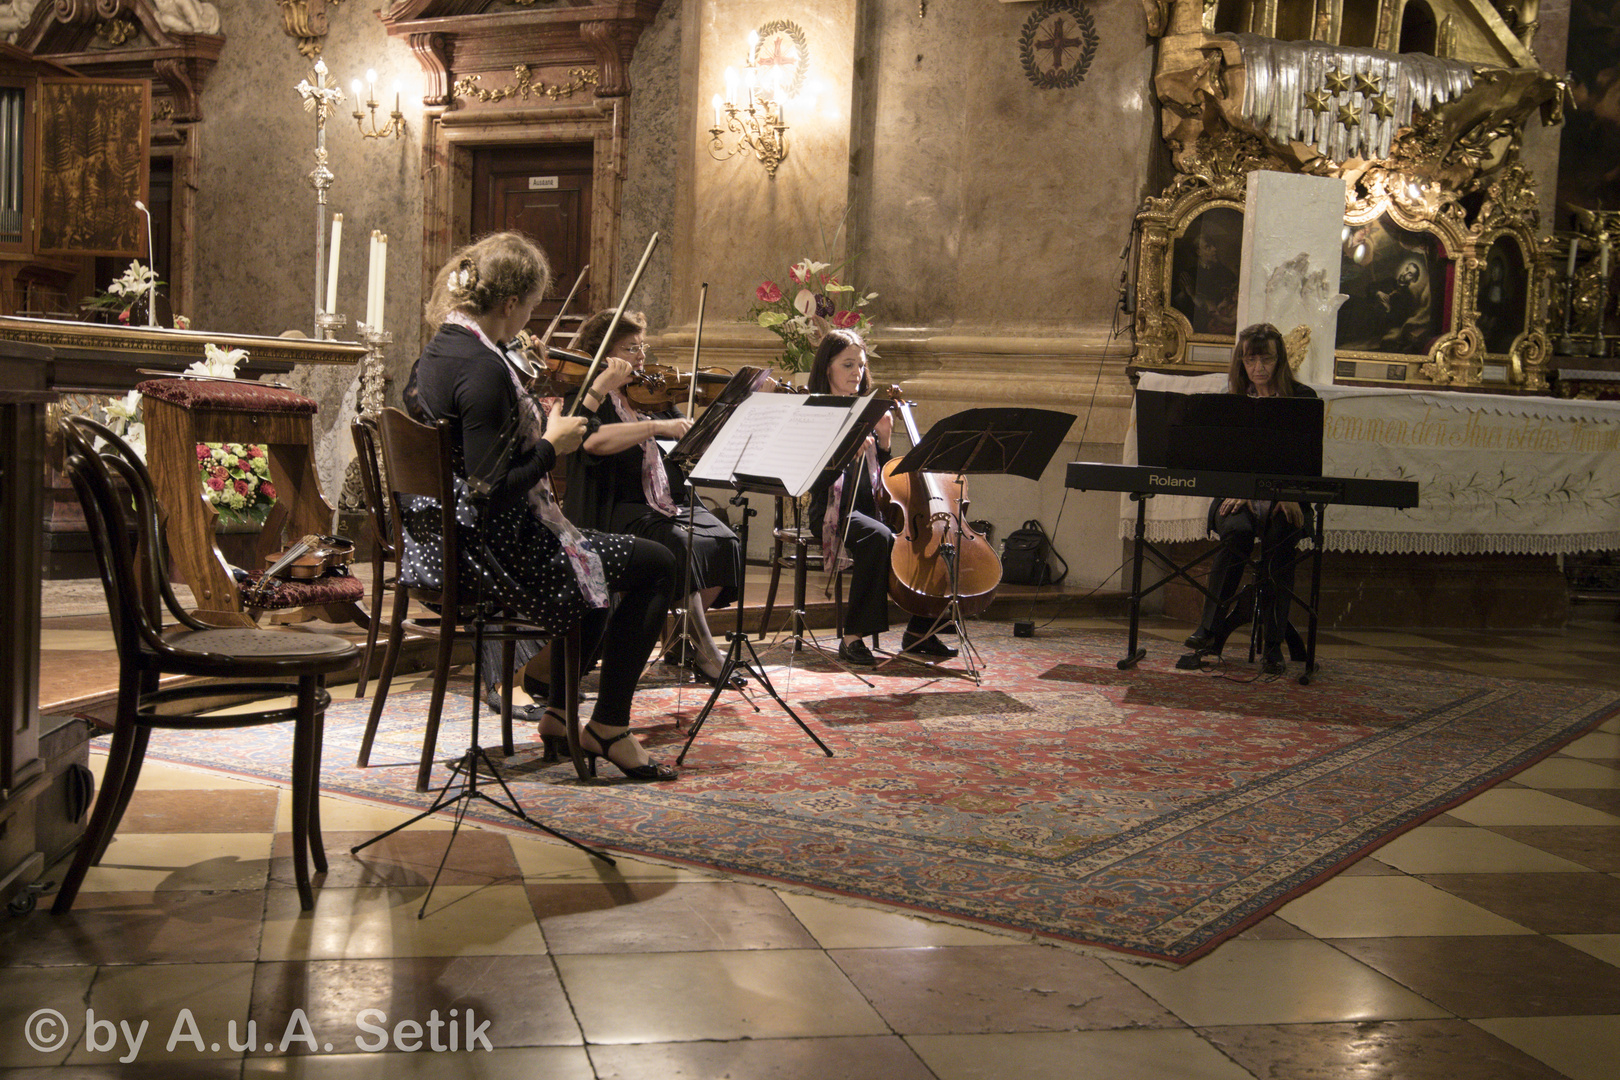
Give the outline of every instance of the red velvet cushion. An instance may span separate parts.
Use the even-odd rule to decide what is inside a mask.
[[[253,610],[277,610],[308,606],[349,602],[356,603],[364,599],[365,591],[364,583],[356,577],[333,574],[310,580],[283,580],[260,602],[253,605]]]
[[[255,382],[234,380],[226,381],[174,378],[143,381],[136,388],[142,395],[171,403],[182,408],[228,411],[315,414],[318,410],[318,402],[287,389],[266,386]]]

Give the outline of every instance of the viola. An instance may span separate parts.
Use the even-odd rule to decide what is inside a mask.
[[[252,607],[271,596],[282,580],[313,580],[331,574],[348,574],[347,566],[353,560],[355,548],[353,542],[341,537],[310,534],[274,554],[265,556],[266,570],[246,588],[244,596],[246,606]]]
[[[898,510],[896,536],[891,552],[889,595],[907,613],[932,620],[947,611],[954,598],[963,617],[981,613],[993,600],[1002,578],[1001,561],[987,540],[971,528],[966,518],[965,478],[925,472],[899,473],[899,458],[883,466],[882,482]],[[921,439],[908,402],[902,400],[897,387],[888,391],[896,400],[896,410],[914,447]],[[955,561],[954,589],[952,566]]]
[[[621,390],[633,406],[642,411],[654,411],[663,409],[692,397],[694,372],[681,371],[669,366],[648,364]],[[696,371],[695,404],[705,406],[713,403],[732,376],[731,372],[716,368]]]

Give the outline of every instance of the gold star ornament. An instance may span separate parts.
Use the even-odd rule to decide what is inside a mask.
[[[1381,91],[1378,76],[1370,74],[1358,74],[1355,78],[1355,92],[1360,93],[1367,97],[1377,94]]]
[[[1337,120],[1339,124],[1347,129],[1360,126],[1360,118],[1356,109],[1347,103],[1340,106],[1337,115]]]
[[[1348,75],[1335,68],[1324,73],[1324,86],[1333,93],[1348,93],[1350,89],[1350,80]]]
[[[1380,93],[1368,99],[1368,106],[1375,116],[1386,119],[1393,116],[1393,99],[1386,93]]]
[[[1318,89],[1306,93],[1304,98],[1307,108],[1314,113],[1323,114],[1329,113],[1333,110],[1329,100],[1331,96],[1326,90]]]

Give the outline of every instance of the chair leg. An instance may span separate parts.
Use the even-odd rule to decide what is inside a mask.
[[[794,618],[803,619],[806,613],[808,586],[808,549],[801,535],[795,540],[794,549],[793,582]],[[800,625],[795,627],[796,634],[793,645],[793,651],[797,652],[802,649],[802,641],[797,635],[797,631],[802,630],[804,626]]]
[[[577,777],[582,781],[588,779],[588,771],[580,744],[581,721],[579,708],[582,654],[582,636],[577,626],[561,639],[553,639],[552,648],[560,647],[564,648],[565,700],[564,704],[569,751],[576,768]]]
[[[779,536],[774,542],[772,553],[770,557],[771,575],[764,606],[759,623],[758,637],[763,639],[769,631],[770,621],[778,591],[781,571],[781,562],[783,543]]]
[[[323,752],[325,708],[315,707],[310,767],[310,789],[308,799],[308,827],[310,848],[314,871],[324,874],[329,870],[320,822],[319,797]],[[324,688],[325,676],[313,676],[312,701]]]
[[[423,792],[428,790],[434,759],[437,739],[456,637],[455,625],[448,611],[441,622],[439,643],[435,663],[435,676],[424,731],[422,752],[416,786],[416,791]]]
[[[314,727],[316,723],[313,677],[300,677],[293,742],[291,768],[292,800],[292,840],[294,872],[302,910],[311,910],[315,904],[310,879],[310,816],[315,769],[313,762]]]
[[[69,911],[88,871],[100,858],[110,840],[117,820],[115,814],[138,742],[136,738],[139,730],[134,722],[139,685],[138,676],[121,671],[118,714],[103,776],[102,786],[85,831],[81,838],[73,861],[53,902],[52,911],[60,915]]]
[[[367,635],[355,695],[357,699],[363,697],[368,683],[370,667],[375,651],[381,614],[383,610],[383,594],[385,590],[384,575],[379,561],[373,563],[373,572],[374,576],[370,609],[367,620]]]
[[[406,591],[399,587],[396,592],[393,614],[384,660],[357,758],[357,767],[368,767],[371,750],[401,650],[404,633],[403,624],[409,601]]]

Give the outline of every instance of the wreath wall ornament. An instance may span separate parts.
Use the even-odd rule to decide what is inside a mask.
[[[784,80],[781,89],[782,96],[790,98],[796,97],[804,87],[809,67],[809,52],[806,34],[802,27],[790,20],[772,20],[761,25],[756,31],[758,38],[757,56],[749,58],[757,65],[763,62],[775,64],[785,59],[775,42],[784,37],[791,42],[795,58],[791,80]]]
[[[1100,39],[1093,17],[1087,9],[1071,0],[1045,0],[1026,20],[1019,39],[1020,60],[1028,80],[1039,89],[1069,89],[1082,82],[1093,61]],[[1072,19],[1077,36],[1071,36],[1070,23]]]

